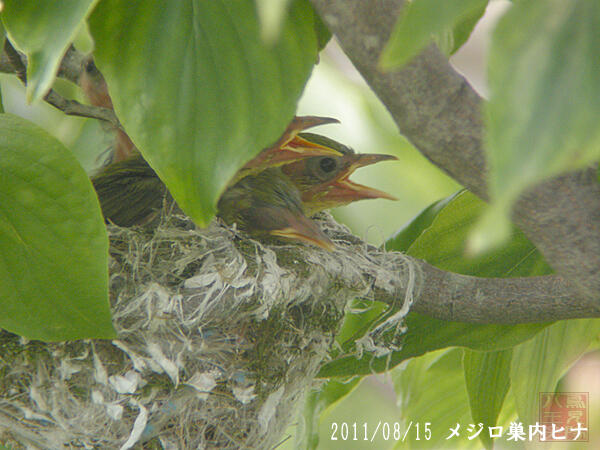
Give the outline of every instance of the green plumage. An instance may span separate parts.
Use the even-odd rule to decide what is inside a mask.
[[[303,215],[303,210],[298,190],[280,170],[273,168],[244,178],[225,192],[218,203],[218,214],[227,224],[237,223],[238,228],[255,235],[261,235],[286,227],[285,218],[288,212],[294,215]],[[112,164],[91,180],[98,194],[104,217],[119,226],[142,225],[152,220],[161,209],[167,191],[165,186],[154,171],[141,156],[135,156],[127,160]]]
[[[288,214],[297,215],[303,215],[303,211],[299,193],[297,189],[285,175],[277,167],[265,170],[257,175],[247,176],[226,191],[220,199],[217,207],[219,216],[228,224],[236,223],[239,228],[255,235],[266,234],[272,231],[284,228],[288,225],[285,219]]]
[[[319,168],[320,161],[339,161],[339,158],[327,156],[306,157],[311,170],[292,178],[296,186],[278,169],[267,169],[256,175],[246,176],[224,193],[218,205],[218,214],[229,224],[237,222],[239,228],[247,231],[254,230],[258,232],[261,226],[267,226],[273,229],[279,221],[271,214],[264,215],[264,208],[273,200],[278,208],[289,208],[296,214],[302,214],[302,203],[297,189],[302,190],[304,185],[308,187],[326,180],[317,178],[321,175]],[[161,209],[165,198],[171,199],[165,186],[154,171],[139,153],[130,158],[107,166],[97,175],[92,178],[92,182],[97,192],[105,219],[120,226],[144,225],[152,221]],[[299,133],[301,137],[312,142],[334,149],[344,154],[354,154],[353,150],[327,137],[312,133]],[[245,194],[244,190],[257,191],[252,198]],[[249,202],[253,202],[254,206],[245,207]],[[252,210],[257,207],[260,214]],[[236,209],[245,211],[237,214]],[[254,226],[253,221],[260,225]]]
[[[105,219],[124,227],[146,224],[156,217],[162,208],[164,199],[167,194],[167,189],[155,172],[139,154],[126,160],[111,164],[91,180],[97,193]]]

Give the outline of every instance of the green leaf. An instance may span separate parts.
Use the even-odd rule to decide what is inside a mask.
[[[442,2],[438,0],[414,0],[410,2],[406,2],[404,8],[380,57],[380,63],[381,67],[388,70],[401,67],[433,40],[448,53],[458,48],[454,40],[455,36],[461,44],[466,40],[472,29],[485,10],[488,0],[446,0]]]
[[[332,407],[339,401],[353,391],[361,380],[358,376],[347,382],[342,382],[331,380],[317,389],[311,390],[305,401],[305,405],[300,418],[300,425],[296,433],[295,449],[314,449],[318,448],[319,440],[319,430],[320,420],[323,416],[326,409]]]
[[[510,241],[491,253],[474,258],[466,258],[464,249],[471,228],[485,210],[486,204],[468,191],[462,191],[446,199],[437,202],[414,219],[416,225],[410,224],[404,227],[406,239],[395,237],[385,245],[387,249],[394,250],[405,248],[413,236],[418,236],[408,248],[407,253],[445,270],[474,276],[489,277],[529,276],[549,274],[551,270],[539,252],[520,230],[512,228]],[[430,351],[451,346],[461,346],[480,351],[493,351],[507,349],[531,338],[549,324],[491,325],[442,321],[411,312],[406,319],[407,333],[403,338],[403,348],[389,356],[376,358],[371,354],[366,354],[359,360],[351,353],[351,349],[345,346],[346,354],[337,354],[333,360],[324,365],[319,373],[320,377],[361,375],[384,371],[408,358],[418,356]]]
[[[4,0],[4,10],[1,15],[10,39],[18,49],[25,53],[28,59],[27,76],[27,101],[32,102],[44,97],[52,85],[60,63],[65,52],[94,6],[97,0],[57,0],[45,1],[42,7],[38,0]]]
[[[340,345],[344,351],[349,352],[354,348],[355,342],[384,317],[387,305],[380,302],[365,302],[360,300],[356,300],[348,310],[340,331],[336,336],[336,340]],[[460,191],[455,194],[435,202],[426,208],[421,212],[410,222],[400,230],[386,243],[386,247],[398,251],[405,251],[432,222],[440,211],[462,191]],[[338,356],[335,348],[332,353],[334,357]]]
[[[496,277],[507,276],[531,276],[548,274],[551,270],[540,254],[518,229],[511,229],[511,239],[493,252],[474,258],[465,258],[463,249],[472,224],[477,222],[485,210],[485,204],[467,191],[457,196],[443,209],[409,249],[408,254],[422,258],[443,269],[478,276]],[[511,327],[516,332],[522,326],[521,332],[529,332],[533,335],[542,328],[548,327],[532,339],[519,345],[513,350],[514,358],[511,373],[512,384],[516,403],[524,423],[531,423],[537,400],[537,392],[553,390],[556,383],[564,371],[581,353],[599,331],[591,329],[597,321],[570,321],[549,325],[537,325],[499,326],[507,336],[511,335]],[[431,329],[418,323],[413,325],[408,321],[408,338],[413,330],[418,330],[412,339],[417,339],[423,332],[423,342],[432,347],[443,341],[456,345],[456,337],[446,334],[454,328],[464,326],[475,332],[474,339],[480,332],[481,342],[497,339],[492,335],[483,334],[491,330],[489,325],[484,325],[476,332],[472,325],[441,322],[430,324]],[[508,369],[505,359],[501,367],[486,372],[487,377],[493,377]],[[473,415],[482,414],[482,408],[493,406],[482,400],[483,405],[474,406]],[[512,346],[526,340],[515,334]],[[468,348],[476,349],[473,342],[466,342]],[[488,411],[488,415],[493,414],[493,409],[500,408],[499,404]],[[494,393],[499,394],[502,390],[497,385]],[[426,333],[435,336],[432,340]],[[500,340],[505,341],[500,333]]]
[[[456,193],[433,203],[424,209],[414,218],[398,231],[394,235],[391,239],[386,242],[386,249],[405,252],[425,230],[429,227],[440,212],[443,209],[457,196],[464,191],[459,191]]]
[[[596,123],[600,114],[600,84],[598,80],[597,62],[600,58],[600,2],[585,0],[550,0],[545,2],[527,1],[515,2],[498,24],[493,35],[490,55],[489,74],[491,97],[487,105],[487,146],[490,164],[490,192],[499,213],[491,213],[484,232],[495,234],[494,228],[499,214],[507,218],[512,204],[520,193],[529,186],[556,174],[582,167],[600,158],[600,129]]]
[[[0,52],[3,52],[5,39],[5,33],[3,25],[1,19],[0,22]],[[4,109],[2,97],[1,86],[0,88],[0,113],[4,113]]]
[[[296,0],[291,3],[277,42],[266,46],[260,34],[260,25],[253,0],[183,0],[179,2],[106,0],[100,3],[90,18],[90,29],[96,45],[96,60],[108,83],[115,109],[129,135],[168,187],[180,206],[200,225],[204,225],[214,216],[216,201],[234,173],[261,150],[276,141],[294,115],[297,101],[316,61],[318,48],[314,12],[307,0]]]
[[[85,338],[111,338],[115,336],[110,317],[108,298],[108,239],[96,195],[88,178],[71,153],[57,140],[38,127],[23,119],[4,113],[0,119],[0,276],[0,327],[28,338],[49,341]]]
[[[399,441],[395,448],[423,448],[427,449],[450,448],[473,448],[477,440],[468,441],[467,426],[472,423],[470,415],[461,361],[462,357],[462,349],[451,349],[431,353],[423,357],[409,361],[405,367],[400,367],[394,370],[392,376],[398,397],[398,403],[403,415],[404,423],[401,429],[402,433],[408,428],[409,433],[404,441]],[[455,428],[460,423],[460,436],[445,440],[450,434],[449,427]],[[427,422],[430,433],[429,439],[425,430]],[[419,424],[419,440],[417,440],[417,424]],[[407,426],[412,422],[411,429]]]
[[[478,8],[474,8],[468,11],[466,15],[462,17],[460,21],[456,23],[453,29],[453,43],[454,45],[450,53],[453,54],[461,48],[469,38],[473,30],[487,9],[487,2],[481,2]]]
[[[487,431],[487,426],[495,426],[510,385],[510,373],[512,350],[507,350],[492,352],[478,352],[465,349],[463,356],[463,365],[465,378],[472,418],[475,423],[483,423]],[[493,445],[488,433],[481,433],[479,437],[487,449],[491,449]]]
[[[488,253],[474,257],[468,257],[466,253],[466,245],[471,229],[486,211],[487,206],[484,202],[468,191],[463,191],[453,197],[451,202],[437,214],[432,225],[423,232],[407,251],[409,255],[422,259],[441,269],[463,274],[484,277],[533,276],[551,273],[551,268],[534,246],[519,229],[511,226],[509,231],[510,239],[500,248]]]
[[[538,393],[543,392],[553,392],[559,380],[567,370],[587,349],[594,341],[600,332],[600,319],[581,319],[558,322],[547,328],[530,341],[522,344],[514,349],[511,371],[512,389],[520,420],[524,423],[532,424],[539,420],[538,413]]]
[[[319,16],[315,14],[315,30],[317,41],[319,51],[323,49],[327,45],[333,35],[331,33],[325,24]]]
[[[355,299],[349,306],[346,312],[342,326],[336,336],[336,341],[343,347],[353,346],[356,339],[358,339],[370,330],[375,323],[379,322],[383,317],[387,308],[386,303],[367,301],[359,299]],[[335,353],[335,349],[332,351]]]
[[[406,319],[407,333],[403,338],[401,350],[393,352],[391,356],[376,357],[371,354],[365,354],[358,360],[354,354],[341,355],[323,365],[318,375],[322,378],[355,376],[387,371],[409,358],[420,356],[431,351],[454,346],[459,346],[481,351],[491,351],[508,349],[532,337],[549,324],[493,325],[488,325],[443,321],[415,313],[409,313]]]

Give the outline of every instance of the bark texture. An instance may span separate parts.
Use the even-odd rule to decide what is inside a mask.
[[[427,158],[464,186],[483,199],[487,199],[486,179],[487,173],[483,144],[484,130],[482,117],[483,101],[462,76],[458,74],[434,45],[428,47],[401,70],[384,73],[378,69],[378,58],[389,36],[404,0],[312,0],[313,4],[348,56],[373,90],[390,112],[400,131]],[[531,189],[520,198],[513,209],[513,220],[527,235],[543,254],[550,265],[592,302],[600,304],[600,186],[594,169],[587,169],[555,178]]]

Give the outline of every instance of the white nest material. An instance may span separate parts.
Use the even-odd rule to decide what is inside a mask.
[[[419,277],[415,265],[400,254],[380,252],[360,241],[326,215],[321,223],[338,247],[333,253],[301,245],[263,245],[215,223],[206,229],[197,229],[186,217],[170,216],[154,230],[109,228],[111,238],[110,287],[114,323],[119,340],[89,340],[50,344],[24,340],[8,333],[0,334],[0,441],[16,448],[64,449],[69,448],[125,449],[154,444],[152,448],[179,449],[204,448],[270,448],[279,441],[328,354],[348,302],[356,297],[374,300],[374,291],[384,292],[399,302],[392,315],[361,340],[362,351],[389,352],[390,347],[377,342],[384,329],[402,332],[402,318],[406,315]]]

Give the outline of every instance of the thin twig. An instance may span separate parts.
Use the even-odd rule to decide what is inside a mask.
[[[78,51],[71,45],[67,50],[62,60],[57,73],[57,77],[68,80],[75,84],[79,84],[79,78],[87,56]]]
[[[106,108],[82,104],[74,100],[66,99],[52,88],[44,98],[46,102],[68,115],[93,118],[109,122],[110,124],[119,129],[123,129],[113,110]]]
[[[106,108],[82,104],[74,100],[67,99],[51,88],[44,98],[46,102],[68,115],[92,118],[108,122],[117,129],[123,129],[113,110]],[[11,69],[9,72],[15,73],[21,82],[26,86],[27,82],[26,67],[20,54],[12,45],[7,38],[4,45],[4,52]],[[81,56],[74,49],[70,48],[64,58],[73,65],[73,61],[82,61]],[[72,66],[69,71],[59,70],[64,76],[72,81],[77,80],[78,76]],[[1,67],[2,71],[9,68],[3,58]]]
[[[12,45],[8,39],[5,39],[4,50],[12,67],[14,72],[22,83],[25,85],[27,84],[26,66],[24,64],[19,53]]]

